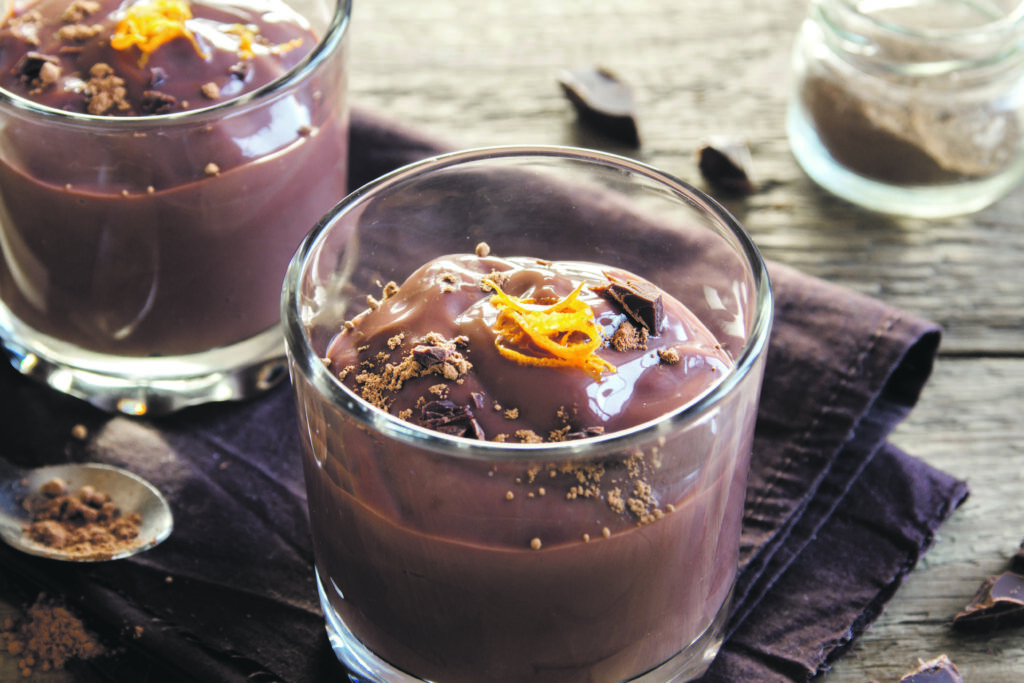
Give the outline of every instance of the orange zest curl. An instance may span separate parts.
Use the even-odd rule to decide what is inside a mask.
[[[143,66],[147,62],[149,55],[165,44],[180,37],[188,39],[200,57],[206,59],[207,55],[203,52],[186,22],[192,18],[192,13],[187,2],[183,0],[149,0],[133,5],[127,9],[125,15],[119,22],[111,39],[111,46],[118,50],[125,50],[135,46],[142,52],[138,65]]]
[[[237,36],[239,40],[239,44],[237,50],[238,55],[243,59],[252,59],[255,55],[255,48],[258,38],[257,33],[247,26],[240,24],[235,24],[224,32]],[[302,45],[302,39],[297,38],[284,43],[267,47],[269,53],[276,56],[280,55],[297,48]]]
[[[550,305],[539,305],[533,300],[516,298],[506,294],[493,282],[487,281],[494,293],[489,302],[499,310],[495,325],[497,335],[495,342],[497,350],[504,357],[524,365],[580,368],[596,379],[604,372],[617,372],[615,367],[594,353],[602,344],[601,331],[597,325],[592,308],[579,298],[583,282],[568,296]]]

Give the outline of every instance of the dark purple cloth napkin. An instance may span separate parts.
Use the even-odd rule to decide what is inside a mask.
[[[134,559],[95,565],[72,565],[37,559],[0,547],[0,588],[8,597],[28,601],[41,591],[62,596],[117,645],[115,655],[76,665],[82,680],[319,682],[345,680],[345,673],[329,649],[315,588],[295,417],[288,387],[280,387],[255,401],[190,409],[165,419],[141,420],[106,415],[27,380],[5,365],[0,371],[0,437],[4,457],[23,465],[86,459],[121,465],[152,479],[172,501],[177,526],[169,541]],[[804,681],[825,668],[875,617],[932,540],[934,531],[967,495],[966,485],[887,444],[886,437],[913,406],[931,371],[941,334],[937,327],[870,299],[771,263],[776,300],[776,315],[756,434],[742,540],[742,568],[727,640],[706,681]],[[357,109],[352,118],[352,187],[358,186],[397,166],[443,149],[441,143]],[[76,423],[90,429],[85,441],[71,437]]]

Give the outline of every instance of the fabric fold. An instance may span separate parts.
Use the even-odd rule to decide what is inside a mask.
[[[0,369],[0,407],[9,417],[0,432],[11,459],[22,465],[86,459],[124,466],[149,478],[171,499],[177,525],[169,541],[131,560],[85,566],[55,563],[0,548],[0,581],[10,595],[28,596],[40,590],[65,597],[95,627],[120,643],[117,654],[79,665],[82,680],[124,680],[133,672],[148,681],[233,681],[243,679],[305,683],[344,680],[344,672],[330,651],[316,594],[295,414],[289,389],[283,386],[252,402],[198,407],[158,421],[106,415],[37,385],[6,366]],[[938,327],[872,299],[770,263],[776,300],[775,322],[758,420],[744,523],[741,574],[728,639],[707,681],[803,681],[825,667],[871,622],[928,545],[935,530],[966,495],[966,485],[885,443],[889,432],[910,411],[928,379],[941,336]],[[351,183],[359,186],[401,165],[451,147],[358,108],[352,112]],[[83,442],[69,436],[73,425],[85,424],[91,436]]]

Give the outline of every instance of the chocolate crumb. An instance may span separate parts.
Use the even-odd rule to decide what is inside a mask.
[[[71,24],[79,22],[101,10],[101,4],[93,0],[74,0],[65,10],[61,18],[63,22]]]
[[[214,82],[207,82],[201,86],[200,90],[203,96],[212,100],[217,99],[220,95],[220,87]]]
[[[130,105],[127,99],[127,93],[124,80],[116,75],[113,68],[106,63],[98,62],[91,67],[89,73],[90,77],[83,90],[87,103],[87,110],[89,114],[98,115],[106,114],[112,110],[126,112],[130,110]]]
[[[681,359],[678,351],[674,348],[667,348],[663,349],[659,349],[657,353],[661,363],[668,365],[675,365],[679,363]]]
[[[610,339],[610,344],[613,349],[620,352],[635,350],[646,350],[649,333],[646,328],[642,327],[639,330],[626,319],[618,327]]]
[[[97,25],[73,24],[59,28],[57,32],[57,37],[60,41],[72,43],[77,42],[85,42],[100,34],[103,30],[103,26]]]

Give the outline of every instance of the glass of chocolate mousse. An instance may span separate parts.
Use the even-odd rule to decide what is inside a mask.
[[[289,365],[297,405],[318,585],[331,642],[340,660],[362,681],[452,683],[648,683],[691,680],[703,674],[720,646],[735,578],[747,472],[772,313],[771,293],[764,264],[750,238],[724,209],[688,184],[637,162],[597,152],[559,147],[511,147],[458,152],[415,163],[358,190],[335,206],[302,243],[286,274],[282,308]]]
[[[243,398],[259,393],[287,377],[279,315],[280,287],[289,259],[309,227],[345,193],[347,164],[346,53],[350,0],[64,0],[6,0],[0,26],[0,340],[7,358],[20,371],[108,410],[137,415],[166,413],[196,403]]]

